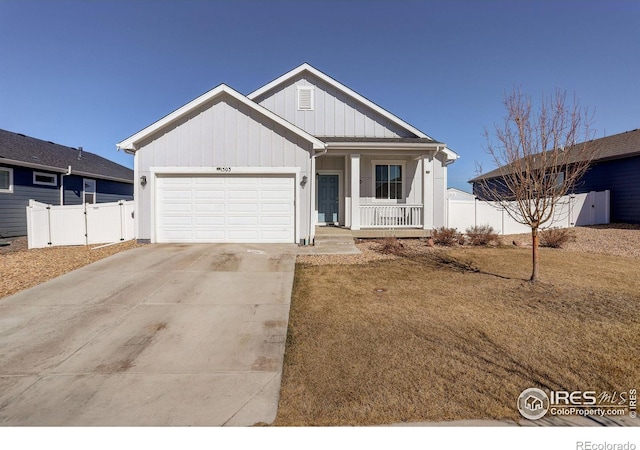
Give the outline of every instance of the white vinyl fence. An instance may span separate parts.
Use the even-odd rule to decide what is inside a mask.
[[[517,222],[497,203],[478,200],[456,200],[448,199],[448,227],[463,232],[469,227],[485,225],[490,225],[499,234],[516,234],[530,232],[530,228]],[[544,225],[545,228],[557,227],[562,228],[587,225],[608,224],[610,220],[610,191],[593,192],[563,196],[556,206],[553,221]]]
[[[134,233],[133,201],[121,201],[110,203],[75,205],[54,206],[30,200],[26,210],[27,216],[28,248],[39,248],[51,246],[82,245],[105,243],[111,243],[133,239]]]

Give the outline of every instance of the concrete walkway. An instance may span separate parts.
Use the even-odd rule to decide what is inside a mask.
[[[361,254],[360,250],[355,246],[354,239],[351,230],[344,228],[328,226],[316,227],[315,245],[309,246],[299,247],[297,253],[301,255],[346,254]]]
[[[145,426],[196,425],[208,426],[269,424],[275,417],[279,392],[297,245],[149,245],[110,257],[0,301],[0,425],[102,425]]]

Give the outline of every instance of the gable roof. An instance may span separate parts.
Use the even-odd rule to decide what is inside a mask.
[[[309,142],[313,144],[313,148],[317,150],[323,150],[325,147],[323,142],[260,105],[250,100],[246,97],[230,87],[224,84],[220,85],[205,93],[183,106],[138,132],[121,142],[117,144],[117,148],[122,149],[130,153],[135,152],[139,143],[156,132],[166,127],[185,116],[202,105],[224,94],[228,95],[245,105],[296,134]]]
[[[61,145],[16,133],[0,129],[0,164],[4,164],[65,173],[70,165],[73,174],[128,183],[133,183],[133,170],[97,155],[83,150]]]
[[[264,94],[296,77],[303,72],[308,72],[339,91],[363,104],[397,125],[416,135],[420,139],[427,139],[434,143],[439,143],[418,129],[361,95],[307,63],[303,64],[286,73],[267,84],[247,95],[249,99],[254,100]],[[454,160],[460,158],[457,154],[451,150],[445,147],[445,152],[449,160]]]
[[[640,129],[637,129],[593,140],[587,141],[594,155],[592,162],[596,162],[640,156]],[[501,169],[498,168],[469,180],[469,183],[485,179],[495,178],[501,176]],[[564,151],[577,153],[575,157],[570,157],[569,161],[576,162],[580,161],[580,148],[583,143],[578,143],[564,150]]]

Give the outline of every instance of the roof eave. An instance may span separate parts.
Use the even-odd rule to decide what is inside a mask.
[[[225,93],[242,103],[258,112],[296,134],[311,143],[316,150],[326,148],[323,142],[260,105],[252,101],[232,88],[224,84],[222,84],[200,96],[171,113],[121,142],[116,144],[117,148],[131,154],[135,153],[139,149],[138,144],[148,137],[166,127],[185,116],[195,109],[208,102]]]
[[[12,159],[0,158],[0,163],[20,167],[25,167],[27,168],[45,170],[50,172],[63,173],[67,173],[68,167],[64,168],[21,161]],[[91,172],[79,171],[73,170],[73,165],[71,165],[72,169],[71,174],[100,179],[133,184],[133,178],[129,179],[118,177],[92,173]]]
[[[51,172],[66,173],[68,168],[63,168],[41,164],[33,163],[17,160],[4,158],[0,158],[0,164],[4,164],[30,168],[51,171]]]

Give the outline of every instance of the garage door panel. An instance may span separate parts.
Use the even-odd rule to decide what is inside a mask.
[[[262,203],[260,206],[260,211],[263,213],[272,213],[291,214],[293,211],[293,205],[290,203]]]
[[[164,194],[164,198],[168,200],[180,200],[189,199],[192,197],[192,193],[191,189],[187,190],[183,190],[181,189],[179,190],[174,190],[166,191]]]
[[[212,213],[225,214],[225,203],[196,203],[194,206],[194,212],[198,213],[207,214],[214,214]]]
[[[206,229],[204,230],[195,230],[193,239],[189,242],[193,243],[202,242],[225,242],[226,236],[224,229]]]
[[[212,190],[206,189],[208,190],[196,190],[194,195],[196,200],[225,200],[225,195],[224,191],[216,190]]]
[[[293,243],[295,238],[294,178],[290,176],[246,176],[216,175],[214,176],[193,176],[159,177],[157,182],[156,209],[156,241],[161,242],[282,242]]]
[[[269,227],[270,226],[278,226],[287,228],[293,225],[291,218],[284,216],[279,217],[264,217],[260,218],[260,222],[259,225],[264,227],[265,226]]]
[[[193,209],[192,205],[189,203],[166,203],[164,211],[167,213],[190,213]]]
[[[194,182],[192,177],[185,177],[177,176],[175,177],[166,177],[162,178],[162,181],[164,185],[171,186],[190,185]]]
[[[228,216],[227,220],[227,224],[231,226],[248,227],[254,229],[258,226],[259,222],[258,218],[254,216]]]
[[[226,218],[223,216],[196,216],[193,224],[197,227],[203,226],[207,227],[212,226],[220,227],[221,228],[225,226],[226,222]]]
[[[160,224],[161,226],[170,227],[191,227],[194,222],[192,216],[165,216],[161,219]]]
[[[234,241],[247,242],[256,242],[260,241],[260,237],[258,231],[254,229],[249,230],[237,229],[230,229],[229,232],[229,239]]]
[[[255,187],[250,190],[240,190],[234,189],[228,191],[227,200],[249,200],[253,201],[258,200],[259,194]]]
[[[263,200],[281,200],[285,199],[288,200],[292,199],[292,193],[286,190],[281,189],[273,190],[265,190],[260,191],[260,198]]]
[[[241,213],[254,214],[258,213],[259,209],[259,205],[255,203],[239,203],[235,204],[231,203],[227,205],[227,213]]]

